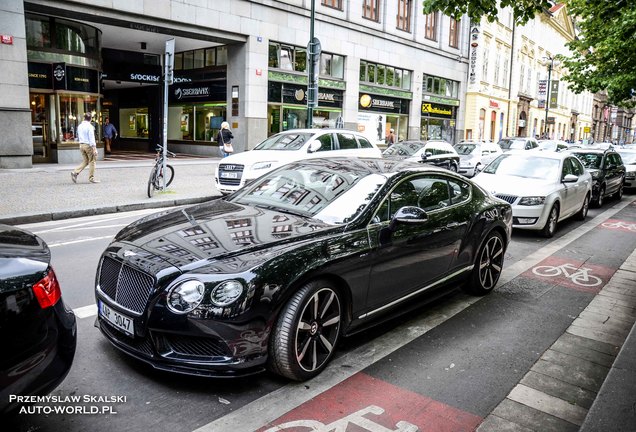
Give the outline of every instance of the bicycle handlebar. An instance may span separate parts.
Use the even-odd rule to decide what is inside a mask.
[[[167,155],[170,157],[175,157],[176,155],[175,153],[171,152],[168,150],[166,150]],[[157,146],[155,150],[158,152],[162,152],[163,151],[163,147],[161,146]]]

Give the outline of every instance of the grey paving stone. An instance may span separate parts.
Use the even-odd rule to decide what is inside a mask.
[[[571,404],[587,409],[591,407],[596,395],[596,393],[546,375],[540,374],[533,371],[529,371],[520,382],[522,384],[563,400]]]
[[[603,291],[607,291],[631,296],[636,296],[636,287],[632,286],[631,283],[636,284],[636,281],[629,281],[630,283],[629,285],[625,283],[625,280],[619,279],[612,279],[611,283],[606,285],[603,289]]]
[[[636,283],[636,272],[627,271],[619,268],[612,278],[612,279],[616,278],[620,278],[628,280],[635,281]]]
[[[567,332],[573,334],[588,338],[610,343],[620,346],[624,343],[625,336],[610,333],[591,329],[587,327],[583,327],[576,325],[571,325],[567,330]]]
[[[629,333],[633,324],[615,319],[610,316],[596,313],[583,311],[573,322],[572,325],[588,328],[610,334],[620,335],[626,337]]]
[[[585,309],[585,310],[607,316],[611,316],[615,319],[623,322],[630,323],[634,323],[634,319],[631,315],[619,311],[610,309],[605,307],[602,307],[598,304],[589,304]]]
[[[628,301],[603,295],[601,292],[592,301],[591,303],[604,300],[610,302],[610,304],[619,306],[636,311],[636,304],[631,299]]]
[[[628,295],[617,293],[603,289],[598,295],[603,297],[607,297],[621,302],[621,304],[627,307],[636,307],[636,296]]]
[[[615,345],[590,339],[578,336],[568,333],[564,333],[557,341],[565,344],[574,345],[578,346],[609,355],[615,357],[619,350],[621,348]]]
[[[579,364],[563,365],[540,359],[530,368],[535,372],[550,376],[557,379],[593,392],[598,392],[609,370],[608,368],[588,362],[584,364]]]
[[[587,409],[571,404],[563,400],[526,386],[522,384],[518,384],[510,393],[507,397],[510,399],[569,422],[578,425],[582,424],[587,413]]]
[[[626,307],[622,305],[616,303],[616,300],[613,300],[607,297],[597,296],[588,304],[593,307],[597,307],[611,311],[616,311],[622,313],[631,317],[636,320],[636,309],[631,307]]]
[[[581,358],[606,367],[611,367],[615,359],[615,355],[609,354],[590,348],[579,343],[578,342],[582,340],[589,341],[590,339],[583,338],[566,333],[552,345],[551,349],[558,352]],[[571,338],[577,338],[576,342],[571,341]],[[612,347],[612,351],[617,352],[617,349]]]
[[[518,424],[494,415],[489,415],[476,430],[476,432],[533,432],[533,429],[526,428]]]
[[[506,398],[495,408],[491,414],[522,426],[537,432],[574,432],[578,430],[578,426],[576,425],[525,405]]]

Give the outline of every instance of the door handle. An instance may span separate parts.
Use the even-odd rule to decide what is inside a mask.
[[[458,227],[460,224],[457,222],[452,222],[446,225],[447,230],[448,229],[452,229]]]

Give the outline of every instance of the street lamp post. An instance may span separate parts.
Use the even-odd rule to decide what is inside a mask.
[[[547,66],[548,70],[548,75],[546,93],[545,110],[544,139],[549,139],[548,132],[548,120],[549,112],[550,96],[551,80],[551,76],[552,70],[555,65],[555,57],[550,56],[546,56],[542,58],[544,60],[542,64]],[[558,61],[556,63],[558,66]]]

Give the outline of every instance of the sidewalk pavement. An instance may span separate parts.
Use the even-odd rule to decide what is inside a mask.
[[[78,176],[77,185],[72,182],[70,173],[77,165],[41,164],[28,169],[0,169],[0,223],[15,225],[109,213],[196,203],[205,201],[220,194],[215,188],[213,178],[215,166],[220,158],[206,159],[170,159],[169,164],[175,168],[175,178],[166,192],[156,191],[152,198],[147,197],[147,185],[154,159],[131,161],[98,161],[95,177],[102,183],[94,184],[88,182],[88,167]]]
[[[543,356],[511,392],[480,425],[478,432],[525,431],[580,431],[584,432],[607,431],[636,431],[636,291],[636,252],[634,252],[608,284],[572,325]],[[0,222],[14,225],[117,212],[198,203],[220,195],[213,183],[213,172],[220,158],[169,160],[175,169],[175,179],[166,193],[157,193],[151,198],[147,198],[147,182],[154,160],[122,162],[108,161],[98,162],[96,176],[102,183],[89,184],[87,170],[81,173],[76,184],[72,182],[70,174],[75,165],[42,164],[29,169],[0,169]],[[600,313],[607,316],[604,322],[598,322],[594,315]]]

